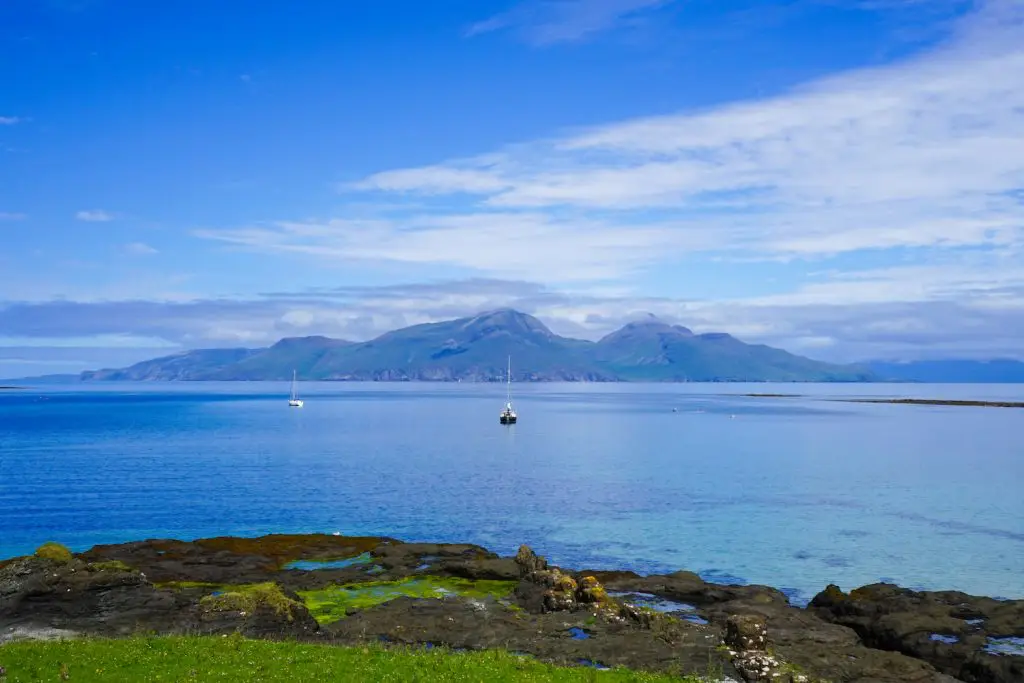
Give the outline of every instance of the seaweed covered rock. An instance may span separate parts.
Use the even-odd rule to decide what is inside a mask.
[[[552,581],[553,585],[544,592],[544,605],[545,611],[571,611],[577,607],[576,595],[577,583],[572,577],[561,573],[557,570],[553,570],[547,580]]]
[[[246,586],[236,586],[229,590],[208,595],[200,600],[198,610],[201,630],[215,632],[233,630],[248,636],[281,636],[309,634],[317,631],[319,626],[298,595],[286,591],[273,582]]]
[[[578,579],[556,567],[549,566],[545,558],[537,555],[527,546],[523,545],[519,549],[515,561],[520,571],[521,580],[516,590],[516,594],[524,608],[534,613],[543,612],[574,611],[580,609],[589,609],[596,615],[600,612],[606,612],[605,616],[611,615],[618,610],[618,604],[608,596],[607,592],[595,576],[586,574]]]
[[[577,591],[577,601],[583,604],[601,605],[608,604],[611,600],[606,591],[597,578],[591,575],[587,575],[580,579]]]

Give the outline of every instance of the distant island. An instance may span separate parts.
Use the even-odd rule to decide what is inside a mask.
[[[826,363],[761,344],[748,344],[726,333],[695,334],[684,326],[670,324],[653,317],[630,323],[595,342],[558,336],[533,316],[510,309],[501,309],[449,321],[417,325],[396,330],[362,343],[319,336],[284,338],[267,348],[225,348],[192,350],[145,361],[124,368],[89,371],[76,375],[58,375],[30,378],[35,384],[89,381],[285,381],[296,371],[301,381],[403,381],[484,382],[503,381],[510,356],[514,382],[560,381],[579,382],[916,382],[923,383],[966,382],[1024,382],[1024,363],[1014,360],[959,360],[900,362],[868,362],[850,365]]]
[[[487,382],[504,380],[509,356],[512,360],[513,381],[670,382],[862,382],[880,379],[869,367],[821,362],[764,345],[745,343],[725,333],[696,334],[686,328],[653,318],[628,324],[596,342],[560,337],[534,317],[512,309],[501,309],[449,321],[417,325],[395,330],[363,343],[320,336],[285,338],[267,348],[198,349],[138,363],[127,368],[90,371],[76,377],[82,381],[237,381],[288,380],[296,370],[300,380],[365,381],[452,381]]]

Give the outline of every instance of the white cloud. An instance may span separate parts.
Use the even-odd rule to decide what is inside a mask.
[[[14,116],[0,116],[0,125],[14,125],[20,123],[24,121],[22,118]]]
[[[0,221],[18,221],[26,219],[27,215],[23,213],[11,212],[0,212]]]
[[[375,174],[353,188],[434,195],[468,195],[481,207],[504,210],[550,211],[567,208],[632,224],[630,213],[658,211],[681,231],[705,233],[707,247],[749,257],[808,256],[897,247],[1008,246],[1024,243],[1024,206],[1019,193],[1024,184],[1024,41],[1024,4],[1011,0],[992,3],[962,22],[948,44],[898,64],[843,73],[769,99],[724,104],[702,111],[631,120],[506,149],[477,158]]]
[[[142,256],[155,254],[159,253],[157,249],[147,244],[140,242],[136,242],[125,245],[124,251],[129,254]]]
[[[266,226],[228,230],[205,230],[195,233],[202,237],[261,250],[307,254],[338,261],[395,262],[410,264],[440,264],[481,271],[503,277],[534,279],[556,282],[618,278],[655,259],[666,250],[700,246],[700,236],[659,225],[606,224],[596,219],[564,219],[539,213],[481,212],[469,214],[412,217],[401,222],[388,220],[333,220],[322,222],[281,222]]]
[[[102,210],[80,210],[75,215],[75,219],[88,222],[106,222],[114,220],[114,215]]]
[[[507,29],[514,29],[530,42],[541,45],[577,41],[636,19],[643,13],[670,4],[675,0],[524,0],[510,10],[470,26],[466,33],[471,36]]]

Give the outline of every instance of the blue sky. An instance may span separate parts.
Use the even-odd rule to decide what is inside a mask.
[[[0,377],[128,363],[167,349],[266,344],[286,335],[321,334],[364,340],[391,328],[509,305],[534,314],[562,334],[594,339],[645,311],[701,331],[724,331],[823,359],[1023,356],[1024,324],[1024,1],[1015,0],[448,0],[430,3],[387,0],[138,3],[127,0],[7,0],[0,13]]]

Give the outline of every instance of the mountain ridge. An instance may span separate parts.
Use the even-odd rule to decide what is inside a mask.
[[[515,381],[823,381],[832,382],[873,381],[877,377],[867,368],[855,365],[838,365],[810,359],[765,345],[745,343],[725,333],[694,334],[690,329],[651,317],[629,323],[595,342],[559,336],[536,318],[507,307],[447,321],[420,324],[392,330],[362,343],[320,336],[285,338],[266,348],[200,349],[144,361],[126,368],[89,371],[79,374],[80,381],[132,381],[289,380],[295,370],[301,380],[366,381],[501,381],[505,379],[507,359],[511,356]]]

